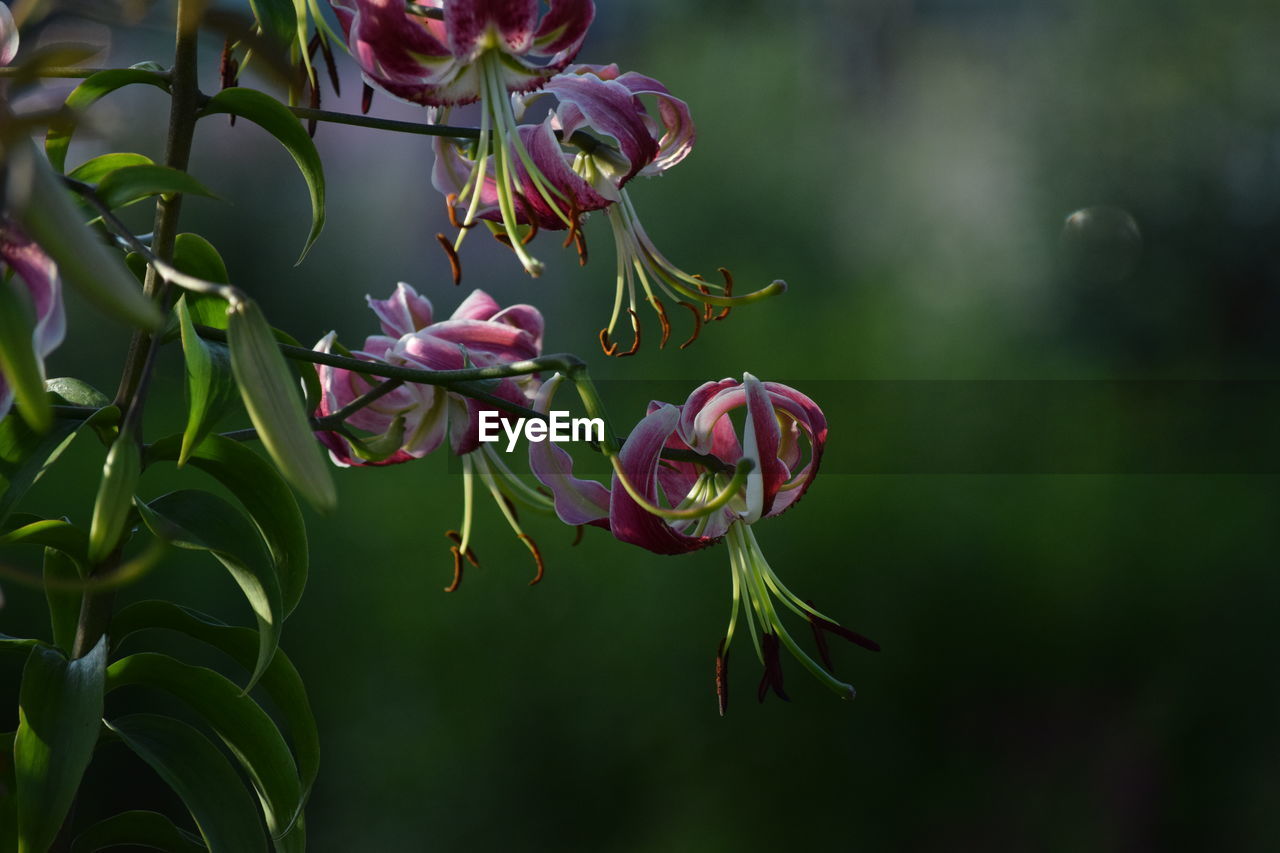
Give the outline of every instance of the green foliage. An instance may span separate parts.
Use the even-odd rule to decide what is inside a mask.
[[[71,846],[71,853],[94,853],[99,850],[122,846],[140,846],[175,853],[202,853],[207,849],[199,837],[178,827],[164,815],[149,811],[128,811],[100,821],[79,834]]]
[[[162,325],[162,315],[155,305],[140,292],[137,283],[124,266],[118,253],[109,250],[85,224],[83,218],[46,162],[38,156],[30,142],[9,146],[8,199],[11,214],[57,265],[63,281],[92,301],[104,312],[130,325],[154,331]]]
[[[196,333],[185,295],[176,305],[186,369],[186,384],[188,400],[188,418],[178,462],[180,466],[186,463],[192,452],[210,433],[219,420],[239,399],[232,370],[230,355],[225,345],[202,340]]]
[[[65,652],[70,653],[74,645],[82,601],[82,593],[74,587],[82,577],[78,565],[65,551],[47,546],[44,550],[43,576],[45,583],[45,595],[49,610],[54,644]]]
[[[281,838],[291,828],[302,807],[302,786],[295,761],[275,723],[253,700],[222,675],[207,668],[188,665],[164,655],[144,652],[131,655],[115,662],[107,670],[107,693],[126,686],[144,686],[165,691],[187,704],[227,746],[248,775],[259,798],[267,824],[273,838]]]
[[[57,419],[49,431],[42,434],[35,432],[21,419],[12,416],[0,420],[0,525],[27,491],[57,459],[84,426],[109,422],[118,416],[118,412],[100,392],[79,380],[60,378],[46,382],[50,402],[56,404],[88,407],[97,410],[95,415],[85,420]]]
[[[258,531],[245,515],[227,502],[208,492],[185,490],[171,493],[146,504],[139,501],[137,507],[147,527],[159,538],[179,548],[208,551],[225,567],[242,590],[258,621],[259,651],[252,675],[245,690],[249,690],[263,674],[277,648],[284,621],[284,610],[274,564]]]
[[[217,435],[210,435],[188,456],[188,463],[213,477],[239,500],[270,548],[280,586],[286,615],[297,606],[307,581],[309,558],[306,530],[296,499],[276,469],[259,454],[237,442]],[[179,459],[180,436],[170,436],[155,443],[148,448],[147,463]]]
[[[33,648],[23,674],[19,703],[19,724],[14,743],[14,756],[19,852],[39,853],[47,849],[60,829],[97,742],[103,707],[106,643],[105,637],[85,656],[71,662],[58,650],[38,646]]]
[[[149,764],[180,797],[195,821],[210,853],[252,853],[266,850],[266,842],[255,807],[235,771],[220,751],[199,731],[177,720],[150,714],[135,714],[110,721],[106,724],[132,751]]]
[[[227,113],[245,118],[257,124],[277,139],[294,159],[307,185],[311,200],[312,216],[311,228],[298,262],[303,260],[319,236],[325,222],[325,183],[322,163],[314,143],[299,121],[284,104],[257,90],[236,87],[226,89],[213,96],[203,108],[201,115]]]
[[[159,629],[180,633],[220,650],[247,671],[255,669],[258,644],[256,633],[250,629],[227,625],[203,613],[165,601],[151,600],[133,603],[118,612],[112,622],[111,635],[116,646],[136,632]],[[320,755],[319,734],[303,682],[292,662],[283,650],[277,649],[257,686],[271,701],[280,714],[290,736],[297,759],[304,803],[318,775]]]
[[[245,406],[264,445],[286,478],[318,510],[328,512],[336,506],[336,493],[327,464],[313,436],[290,370],[278,348],[275,337],[257,305],[251,301],[245,301],[228,308],[228,338],[233,368]]]
[[[169,85],[164,75],[145,69],[130,68],[126,69],[111,69],[95,73],[78,85],[68,96],[64,104],[67,109],[66,117],[52,121],[45,139],[45,152],[51,165],[58,171],[64,170],[67,151],[78,122],[79,114],[101,98],[123,87],[138,84],[146,84],[168,91]]]

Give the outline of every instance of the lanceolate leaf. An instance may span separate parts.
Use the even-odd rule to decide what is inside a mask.
[[[297,118],[280,102],[257,90],[236,87],[225,89],[211,98],[202,111],[202,115],[228,113],[243,117],[257,124],[272,135],[282,144],[298,165],[310,193],[312,212],[311,228],[299,262],[306,256],[323,228],[325,217],[325,184],[322,163],[313,141]]]
[[[149,84],[168,91],[168,83],[164,76],[152,71],[137,69],[112,69],[99,72],[87,78],[74,89],[66,100],[65,105],[72,113],[66,118],[53,121],[46,136],[45,149],[49,160],[55,170],[64,171],[66,155],[78,118],[77,114],[106,95],[124,86],[134,84]]]
[[[265,35],[285,46],[290,45],[296,37],[297,19],[292,0],[250,0],[250,6]]]
[[[208,551],[226,567],[245,595],[257,618],[259,639],[257,660],[246,691],[252,687],[265,670],[277,648],[285,617],[275,568],[260,535],[251,522],[237,509],[217,496],[204,491],[184,490],[165,495],[148,504],[138,503],[138,508],[146,524],[158,538],[182,548]]]
[[[245,406],[264,445],[288,481],[319,510],[329,512],[336,506],[336,493],[327,464],[314,437],[291,373],[278,349],[274,335],[255,303],[247,300],[229,309],[227,330],[233,368]]]
[[[0,733],[0,853],[12,853],[17,850],[17,826],[16,789],[13,755],[14,732]]]
[[[80,428],[93,420],[56,419],[51,429],[43,435],[34,432],[19,418],[9,417],[0,421],[0,525],[24,494],[56,460]],[[113,408],[107,411],[110,401],[90,386],[73,379],[54,379],[46,383],[52,403],[98,408],[98,418],[105,418],[117,411]]]
[[[107,724],[131,750],[149,764],[181,798],[194,819],[210,853],[253,853],[266,850],[265,838],[252,799],[227,759],[206,737],[190,726],[175,719],[147,714],[137,714],[116,719]]]
[[[165,166],[140,164],[118,168],[103,177],[97,188],[98,197],[114,210],[158,194],[184,193],[212,197],[217,197],[199,181],[185,172]]]
[[[220,650],[248,671],[254,669],[258,638],[251,629],[226,625],[212,617],[167,601],[150,600],[133,603],[118,612],[112,621],[111,634],[113,644],[118,644],[133,633],[149,629],[162,629],[182,633]],[[269,696],[286,727],[297,758],[304,803],[318,774],[320,750],[318,731],[302,679],[284,651],[278,650],[259,683],[259,688]]]
[[[39,244],[58,266],[62,280],[94,302],[101,310],[128,324],[154,330],[163,327],[163,316],[156,306],[143,295],[134,278],[125,267],[119,254],[109,249],[85,223],[82,216],[55,175],[28,141],[10,144],[7,195],[9,209],[31,238]]]
[[[153,653],[138,653],[114,662],[107,670],[107,692],[126,686],[145,686],[167,691],[190,706],[226,744],[248,774],[258,794],[273,838],[283,834],[300,808],[301,788],[294,759],[275,724],[259,706],[222,675],[207,668],[187,665],[167,656]]]
[[[176,309],[179,320],[186,370],[186,384],[188,395],[188,418],[178,463],[184,465],[191,453],[212,430],[221,416],[239,399],[231,367],[230,355],[225,345],[204,341],[196,334],[185,296],[178,300]]]
[[[90,184],[97,184],[110,173],[127,166],[154,165],[150,157],[136,153],[109,153],[92,158],[69,172],[68,177]]]
[[[86,656],[70,662],[61,652],[44,647],[34,647],[24,670],[19,700],[19,726],[14,743],[19,851],[45,851],[59,831],[97,742],[103,706],[106,642],[104,637]]]
[[[71,847],[71,853],[94,853],[99,850],[123,846],[140,846],[173,853],[203,853],[207,850],[199,837],[176,826],[164,815],[149,811],[128,811],[103,820],[85,830],[77,836]]]
[[[83,530],[62,519],[42,519],[37,516],[29,516],[25,514],[15,514],[4,525],[0,525],[0,544],[28,544],[41,545],[59,550],[83,567],[87,564],[88,537]]]
[[[236,441],[214,434],[205,438],[188,459],[188,463],[214,477],[239,500],[268,544],[275,562],[286,614],[291,613],[300,600],[307,580],[309,556],[305,526],[296,499],[273,465],[255,451]],[[148,462],[177,460],[181,437],[171,436],[160,440],[148,448]]]
[[[43,433],[51,427],[53,419],[52,408],[44,392],[44,378],[41,364],[33,347],[33,335],[35,327],[35,314],[25,288],[14,279],[6,280],[0,275],[0,371],[14,392],[18,412],[34,431]]]
[[[78,590],[65,588],[59,584],[73,583],[80,579],[80,574],[74,561],[61,551],[53,548],[45,548],[43,574],[46,582],[45,593],[49,609],[54,643],[68,653],[73,648],[83,595]]]

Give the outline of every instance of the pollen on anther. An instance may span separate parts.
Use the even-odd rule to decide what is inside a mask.
[[[473,567],[478,568],[480,567],[479,561],[473,549],[469,545],[464,553],[465,558]],[[445,534],[447,538],[460,548],[462,544],[461,536],[458,531],[452,530],[448,530]]]
[[[436,238],[439,243],[447,255],[450,263],[452,276],[455,286],[459,285],[462,277],[462,270],[460,260],[452,244],[445,235],[441,233],[437,233]]]
[[[453,557],[453,578],[451,583],[443,589],[445,592],[452,593],[458,589],[462,581],[463,574],[462,555],[459,548],[456,546],[450,546],[450,550]]]
[[[613,356],[618,350],[618,343],[609,341],[608,328],[601,328],[599,335],[599,340],[603,351],[606,356]]]
[[[517,535],[525,544],[530,551],[534,559],[536,566],[536,575],[529,583],[530,586],[536,585],[543,579],[545,571],[544,561],[536,544],[532,538],[526,534],[521,533]]]
[[[703,318],[703,313],[701,309],[691,303],[684,301],[679,301],[677,304],[681,305],[690,310],[693,316],[695,325],[691,336],[684,342],[680,344],[679,349],[683,350],[693,343],[699,336],[702,328]]]
[[[650,297],[650,302],[659,318],[661,329],[661,337],[659,345],[659,349],[663,349],[670,336],[671,330],[671,326],[663,305],[656,297]]]
[[[642,334],[640,320],[637,313],[634,309],[628,308],[628,312],[631,317],[634,337],[632,346],[629,350],[621,353],[617,353],[617,357],[621,358],[634,355],[640,349]]]
[[[724,296],[731,297],[733,292],[734,280],[730,271],[726,267],[721,267],[717,269],[725,280],[724,289]],[[727,318],[731,310],[731,306],[724,306],[717,316],[714,319],[718,321]]]
[[[719,714],[723,717],[726,713],[728,701],[728,653],[725,649],[725,642],[723,638],[719,644],[715,665],[715,683],[717,695]]]

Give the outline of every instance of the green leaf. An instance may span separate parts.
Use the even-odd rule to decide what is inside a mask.
[[[56,836],[71,805],[98,738],[103,706],[106,642],[104,636],[89,654],[70,662],[61,652],[45,647],[34,647],[24,670],[19,699],[19,725],[14,744],[19,851],[45,851]]]
[[[107,669],[107,692],[129,685],[157,688],[168,692],[190,706],[225,743],[244,768],[258,794],[272,837],[279,837],[286,831],[301,806],[301,790],[295,761],[275,723],[255,702],[221,674],[206,668],[188,665],[167,656],[153,653],[137,653],[115,662]]]
[[[156,812],[146,811],[128,811],[100,821],[78,835],[71,846],[71,853],[88,853],[120,846],[137,846],[175,853],[203,853],[207,849],[198,837],[178,827],[167,817]]]
[[[10,517],[0,528],[0,544],[27,544],[40,545],[61,551],[81,567],[87,567],[88,537],[83,530],[62,519],[45,519],[24,514],[17,514]]]
[[[264,35],[287,47],[292,44],[296,38],[297,18],[292,0],[249,0],[255,18],[261,26]]]
[[[34,349],[33,338],[36,322],[35,314],[27,288],[14,277],[7,281],[0,275],[0,372],[14,393],[19,413],[32,429],[40,433],[48,431],[53,423],[53,411],[45,393],[42,363]]]
[[[307,581],[309,557],[305,525],[296,500],[274,466],[253,450],[236,441],[214,434],[205,438],[188,459],[188,463],[215,478],[239,500],[266,541],[274,559],[286,615],[292,612],[300,600]],[[180,436],[169,436],[148,447],[147,463],[176,460],[179,456]]]
[[[246,408],[265,447],[287,480],[320,511],[329,512],[336,506],[336,491],[326,462],[316,441],[288,366],[278,349],[275,337],[258,307],[251,301],[244,301],[230,308],[228,314],[228,339],[234,372]]]
[[[201,116],[228,113],[242,117],[257,124],[272,135],[282,144],[298,165],[310,193],[312,212],[312,225],[305,245],[298,262],[303,260],[322,230],[325,218],[325,184],[322,163],[313,141],[300,122],[285,105],[262,92],[248,88],[234,87],[225,89],[212,97],[202,110]]]
[[[108,451],[94,506],[89,535],[88,558],[91,564],[99,564],[119,545],[126,529],[133,503],[133,497],[141,472],[141,457],[139,445],[132,432],[127,430],[121,432]]]
[[[16,786],[13,750],[14,732],[0,734],[0,853],[14,853],[17,849],[17,827]]]
[[[277,648],[285,617],[278,580],[273,563],[256,528],[239,510],[215,495],[203,491],[185,490],[171,493],[146,504],[138,500],[138,508],[146,524],[156,536],[181,548],[208,551],[225,566],[243,592],[257,618],[259,642],[257,662],[245,691],[250,690],[265,670]]]
[[[201,182],[185,172],[165,166],[140,164],[120,168],[106,175],[97,186],[98,197],[112,209],[124,207],[154,195],[180,193],[216,198]]]
[[[312,364],[286,358],[286,362],[296,378],[298,378],[305,390],[304,398],[305,402],[304,407],[308,415],[312,415],[317,410],[322,399],[322,390],[317,372]],[[298,347],[302,347],[298,340],[282,330],[273,327],[272,332],[278,343]]]
[[[216,249],[208,240],[194,233],[182,233],[176,236],[173,260],[173,265],[182,272],[210,281],[223,284],[230,283],[225,263]],[[220,318],[225,325],[225,301],[215,297],[208,297],[218,305],[217,313],[222,315]],[[196,311],[196,317],[202,316]]]
[[[152,71],[137,69],[111,69],[96,73],[87,78],[72,91],[64,103],[70,115],[51,121],[45,142],[45,150],[52,167],[59,172],[64,171],[67,150],[78,121],[78,114],[106,95],[125,86],[135,84],[149,84],[168,92],[168,83],[165,77]]]
[[[74,644],[82,602],[82,592],[67,589],[59,584],[72,583],[82,578],[75,562],[63,552],[54,548],[45,547],[43,573],[46,582],[45,593],[49,610],[54,643],[65,651],[70,652]]]
[[[106,246],[95,232],[87,226],[81,213],[49,166],[28,141],[20,141],[8,146],[9,162],[7,196],[10,213],[58,266],[62,280],[95,303],[99,309],[128,324],[151,330],[162,329],[164,317],[154,303],[143,295],[134,278],[123,264],[119,254]]]
[[[42,435],[33,431],[20,419],[12,416],[0,420],[0,525],[28,490],[58,458],[81,428],[95,420],[55,419],[52,429]],[[85,383],[72,379],[58,378],[45,383],[54,404],[83,406],[98,409],[97,418],[107,419],[118,413],[107,398]]]
[[[149,714],[135,714],[106,723],[129,748],[151,766],[180,797],[195,821],[202,837],[211,853],[251,853],[267,850],[257,810],[235,771],[221,752],[199,731],[178,720]]]
[[[227,625],[203,613],[167,601],[149,600],[134,603],[119,611],[112,620],[111,633],[113,644],[118,645],[135,632],[151,629],[162,629],[184,634],[218,649],[247,670],[254,669],[257,650],[257,638],[251,629]],[[293,744],[302,785],[302,801],[307,799],[318,773],[320,754],[319,734],[301,676],[283,650],[278,650],[259,683],[259,688],[267,694],[278,710]]]
[[[186,384],[188,399],[188,418],[178,465],[184,465],[192,452],[213,429],[217,422],[239,398],[231,366],[230,355],[225,345],[202,340],[195,332],[185,295],[177,303],[176,309],[179,320],[186,370]]]
[[[136,153],[109,153],[92,158],[69,172],[68,177],[90,184],[97,184],[112,172],[125,167],[143,165],[154,165],[150,157]]]

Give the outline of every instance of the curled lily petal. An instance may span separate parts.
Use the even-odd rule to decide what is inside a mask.
[[[377,316],[384,332],[389,336],[397,338],[417,331],[430,325],[433,320],[433,309],[430,300],[421,296],[408,284],[400,282],[391,297],[385,300],[377,300],[370,296],[365,296],[369,306]]]

